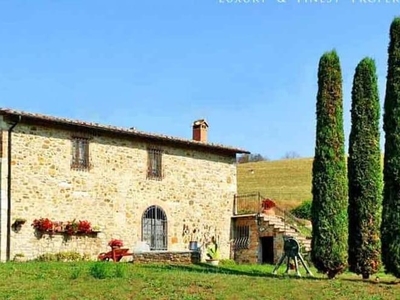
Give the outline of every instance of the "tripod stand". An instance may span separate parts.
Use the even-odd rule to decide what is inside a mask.
[[[310,276],[313,276],[312,272],[310,271],[305,262],[300,252],[300,246],[297,240],[296,240],[292,237],[286,237],[284,243],[284,253],[282,256],[279,260],[273,271],[274,276],[277,272],[277,271],[284,261],[286,257],[287,261],[287,268],[285,272],[286,273],[288,274],[290,269],[290,262],[291,258],[294,261],[296,273],[298,277],[302,277],[301,276],[299,269],[298,262],[298,258]]]

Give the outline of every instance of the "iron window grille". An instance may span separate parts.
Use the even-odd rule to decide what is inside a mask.
[[[149,179],[153,179],[160,180],[163,178],[162,161],[162,157],[163,151],[159,149],[151,148],[149,149],[148,150],[148,161],[147,178]]]
[[[81,170],[87,170],[90,168],[89,157],[89,139],[87,138],[75,137],[72,140],[72,156],[71,167],[72,169]]]
[[[164,211],[161,207],[153,205],[147,208],[142,217],[142,240],[148,243],[150,247],[150,250],[167,250],[168,228],[167,219],[166,215]]]
[[[234,248],[237,250],[245,249],[249,249],[250,243],[250,230],[248,225],[246,226],[236,226],[234,230]]]

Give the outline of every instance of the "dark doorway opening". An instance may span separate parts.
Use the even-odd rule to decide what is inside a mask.
[[[260,238],[261,245],[262,261],[263,264],[274,264],[274,238],[272,237],[264,237]]]

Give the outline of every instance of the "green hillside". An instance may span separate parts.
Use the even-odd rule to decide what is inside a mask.
[[[238,164],[238,193],[243,194],[255,192],[260,192],[262,196],[274,199],[281,207],[292,208],[304,201],[312,198],[311,191],[312,169],[312,164],[313,158],[302,158],[300,159],[292,159]]]
[[[254,162],[238,164],[237,168],[238,182],[238,194],[242,194],[260,192],[262,196],[274,199],[281,206],[285,208],[293,208],[301,203],[305,200],[312,200],[311,190],[312,174],[312,166],[313,158],[300,158],[298,159],[291,159],[271,161]],[[383,166],[383,155],[382,153],[381,165]]]

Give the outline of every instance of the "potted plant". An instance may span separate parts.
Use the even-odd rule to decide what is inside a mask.
[[[26,219],[20,218],[16,218],[14,221],[13,225],[12,223],[12,228],[13,230],[18,232],[21,229],[22,225],[26,223]]]
[[[208,259],[206,259],[206,262],[212,265],[216,265],[215,266],[219,264],[219,257],[220,257],[218,244],[215,238],[216,237],[212,237],[211,241],[208,245],[207,248],[206,257],[207,255]]]
[[[275,210],[274,209],[276,206],[275,202],[273,200],[266,198],[267,199],[263,199],[261,204],[262,208],[262,211],[264,214],[273,215],[275,214]]]
[[[108,244],[112,249],[118,249],[122,247],[123,247],[123,241],[120,239],[111,239]]]

